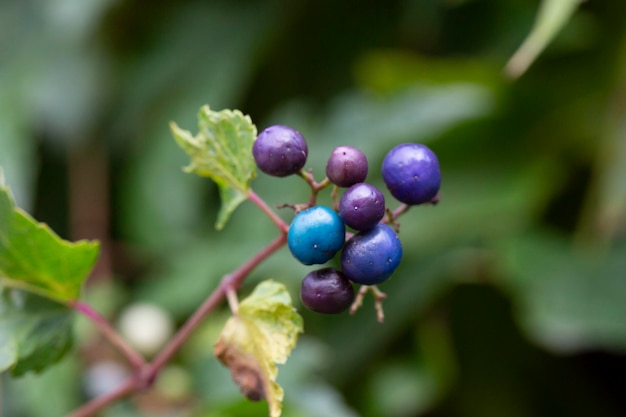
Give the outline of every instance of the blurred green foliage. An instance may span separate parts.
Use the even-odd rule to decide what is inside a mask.
[[[298,417],[619,416],[626,414],[621,382],[626,371],[626,76],[626,3],[616,0],[583,2],[524,75],[513,81],[504,74],[505,65],[533,28],[540,2],[525,0],[258,1],[12,0],[0,2],[0,163],[18,204],[66,238],[101,239],[104,254],[85,294],[99,310],[113,319],[126,302],[155,302],[181,323],[221,279],[275,235],[275,228],[252,204],[242,204],[220,234],[213,227],[220,205],[216,185],[182,172],[186,157],[170,136],[169,121],[193,127],[199,107],[241,109],[261,128],[273,123],[291,124],[309,140],[310,166],[319,178],[331,149],[341,144],[359,147],[369,156],[371,182],[382,187],[378,168],[387,150],[404,140],[427,143],[439,156],[443,172],[442,201],[438,206],[413,208],[400,219],[405,256],[397,274],[380,288],[387,293],[385,325],[377,324],[371,300],[354,316],[320,316],[301,309],[306,331],[277,380],[285,390],[285,415]],[[266,405],[247,402],[238,392],[227,371],[212,357],[213,347],[227,314],[221,311],[210,318],[175,360],[174,384],[190,387],[181,393],[158,384],[149,392],[108,409],[102,416],[257,416],[266,413]],[[22,417],[61,415],[87,399],[85,368],[115,356],[81,320],[74,354],[45,374],[3,379],[3,415]],[[282,250],[254,273],[242,291],[247,294],[255,283],[270,277],[286,284],[295,300],[306,269]],[[260,174],[251,187],[271,205],[306,201],[307,189],[298,178],[275,179]]]

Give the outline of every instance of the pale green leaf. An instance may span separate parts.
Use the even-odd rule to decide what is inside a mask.
[[[303,330],[301,317],[292,305],[290,296],[284,285],[271,280],[259,284],[250,296],[241,302],[236,315],[230,318],[226,324],[215,347],[215,354],[231,371],[233,378],[244,395],[253,400],[267,399],[271,417],[279,417],[282,411],[283,389],[276,381],[278,370],[276,365],[285,363],[296,343],[298,335]]]
[[[213,111],[207,106],[203,106],[200,110],[198,116],[198,133],[194,136],[188,131],[182,129],[172,122],[169,126],[178,145],[189,155],[191,162],[184,170],[203,176],[211,178],[219,186],[222,205],[216,225],[218,229],[222,229],[229,217],[239,204],[247,199],[249,188],[249,184],[256,174],[256,167],[252,154],[252,146],[256,137],[257,131],[249,116],[243,115],[239,110],[231,110]]]
[[[505,70],[508,75],[512,77],[518,77],[524,73],[528,68],[568,21],[575,11],[578,6],[584,0],[543,0],[540,7],[535,23],[530,33],[523,43],[511,58],[507,64]]]
[[[73,300],[78,298],[81,286],[90,272],[98,256],[99,244],[94,241],[81,241],[73,243],[62,239],[45,224],[37,222],[25,212],[16,206],[7,186],[0,182],[0,280],[4,286],[19,288],[61,301]]]

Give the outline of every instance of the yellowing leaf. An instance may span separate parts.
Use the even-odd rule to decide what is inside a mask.
[[[260,283],[252,294],[241,302],[236,315],[228,320],[215,347],[214,353],[222,363],[230,369],[233,377],[243,394],[252,400],[257,401],[263,398],[267,400],[271,417],[279,417],[282,411],[283,389],[276,382],[278,371],[276,364],[284,364],[296,344],[298,334],[302,332],[302,319],[293,306],[289,295],[284,285],[271,280]]]
[[[219,186],[222,205],[216,225],[218,229],[222,228],[236,207],[246,199],[249,191],[249,183],[256,174],[256,167],[252,153],[252,148],[257,132],[256,127],[249,117],[236,110],[213,111],[207,106],[203,106],[200,110],[198,116],[199,133],[194,136],[188,131],[181,129],[173,121],[170,126],[173,136],[181,148],[187,153],[191,160],[190,164],[185,168],[186,172],[192,172],[200,176],[210,177]]]

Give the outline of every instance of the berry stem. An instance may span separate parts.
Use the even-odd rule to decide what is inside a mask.
[[[258,206],[270,219],[277,226],[281,232],[286,233],[288,230],[288,226],[269,206],[266,202],[251,189],[250,189],[248,193],[248,199]]]
[[[388,208],[386,210],[387,216],[381,221],[384,223],[388,223],[394,229],[396,233],[399,233],[399,224],[396,219],[402,214],[406,212],[412,206],[402,203],[393,211]]]
[[[319,192],[332,184],[330,180],[326,177],[320,182],[316,182],[313,175],[312,169],[306,171],[302,169],[298,173],[299,176],[304,179],[311,189],[311,195],[308,203],[307,204],[307,208],[316,205],[317,196]]]
[[[336,211],[340,210],[339,209],[339,201],[338,196],[339,192],[339,188],[337,185],[333,185],[330,196],[333,202],[333,209]]]
[[[375,307],[377,314],[377,319],[379,323],[384,323],[384,315],[383,302],[387,296],[384,292],[380,291],[377,286],[371,286],[369,290],[373,293],[375,300]]]
[[[380,291],[376,285],[370,286],[366,285],[362,285],[359,290],[350,308],[349,313],[352,315],[354,315],[358,309],[362,306],[365,295],[369,292],[373,294],[375,302],[375,308],[377,315],[377,320],[380,324],[384,322],[384,311],[382,303],[387,296],[384,292]]]
[[[230,309],[234,316],[238,314],[239,301],[237,295],[236,290],[232,288],[228,288],[226,291],[226,296],[228,303]]]
[[[411,206],[407,204],[403,203],[404,204],[400,204],[392,213],[392,214],[394,221],[402,214],[409,210]]]
[[[129,345],[107,320],[88,304],[78,301],[69,301],[68,306],[84,316],[95,324],[104,337],[121,352],[131,365],[137,370],[142,369],[146,363],[143,357],[133,348]]]
[[[354,315],[358,309],[362,306],[365,294],[368,292],[368,286],[364,285],[362,285],[359,290],[350,308],[349,313],[352,315]]]

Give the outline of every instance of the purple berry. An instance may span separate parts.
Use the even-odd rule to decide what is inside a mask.
[[[340,313],[347,309],[352,304],[355,295],[353,287],[351,283],[342,272],[334,268],[329,267],[310,272],[303,280],[301,286],[300,296],[304,306],[313,311],[326,314],[335,314]]]
[[[363,231],[373,228],[383,217],[385,213],[385,198],[381,191],[373,185],[366,183],[357,183],[346,190],[341,198],[339,206],[339,214],[346,225],[356,230]]]
[[[341,255],[341,268],[347,278],[356,283],[366,285],[375,285],[383,282],[389,278],[398,266],[402,257],[402,246],[397,234],[386,224],[380,223],[373,228],[364,232],[358,232],[347,241]]]
[[[427,146],[420,144],[406,143],[397,146],[390,150],[385,157],[382,166],[382,173],[383,179],[390,193],[399,201],[410,205],[416,205],[431,201],[438,193],[441,182],[441,176],[439,164],[437,157]]]
[[[333,150],[328,160],[326,167],[326,174],[330,181],[334,184],[341,187],[347,187],[364,181],[368,172],[368,163],[365,155],[359,149],[348,146],[339,146]]]
[[[305,140],[301,133],[290,127],[282,125],[275,125],[267,128],[258,135],[253,145],[252,152],[256,163],[260,170],[270,175],[278,177],[285,177],[296,173],[303,168],[306,162],[308,154],[308,148]]]

